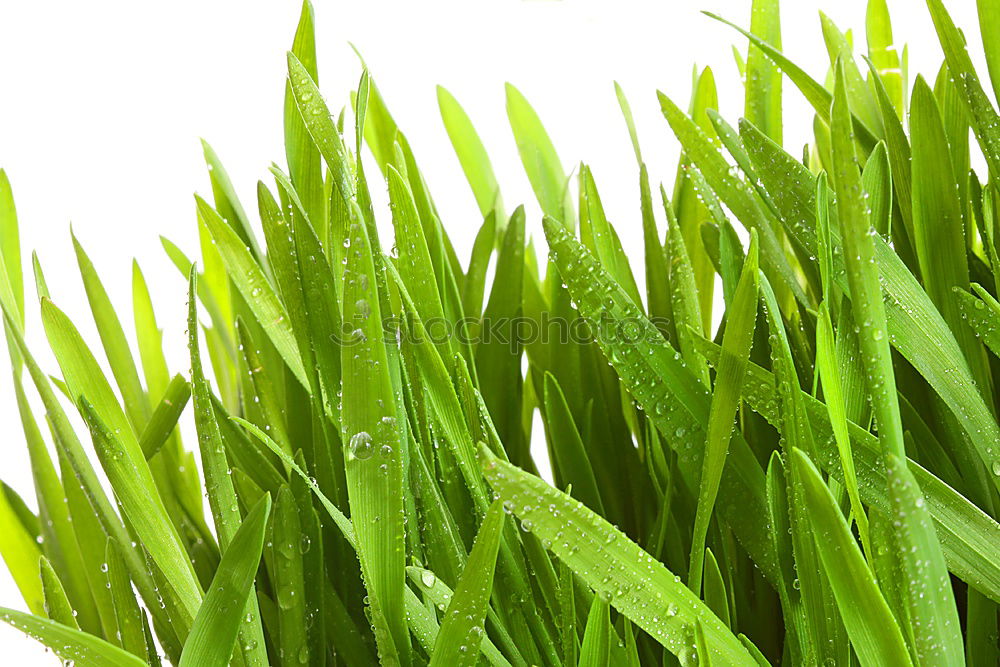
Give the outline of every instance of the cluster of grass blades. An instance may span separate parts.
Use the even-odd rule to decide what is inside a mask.
[[[683,149],[674,191],[653,193],[626,97],[616,90],[637,161],[636,227],[644,236],[644,275],[634,273],[585,164],[570,179],[538,117],[518,90],[508,88],[507,111],[523,164],[541,207],[548,262],[539,265],[521,207],[507,215],[489,158],[457,99],[440,89],[441,115],[484,220],[467,263],[457,257],[415,158],[367,70],[342,112],[329,108],[318,90],[312,8],[306,2],[289,56],[284,121],[287,169],[272,165],[251,220],[213,150],[205,146],[213,200],[196,199],[200,260],[163,240],[188,289],[190,372],[171,375],[144,275],[135,267],[132,312],[137,353],[82,246],[74,245],[101,346],[91,349],[49,295],[39,262],[31,264],[44,330],[59,369],[42,369],[25,343],[25,284],[12,191],[0,171],[0,297],[16,395],[35,485],[34,503],[4,485],[0,494],[0,550],[30,612],[0,608],[0,617],[75,665],[385,665],[998,665],[1000,458],[1000,119],[941,0],[926,0],[946,58],[936,79],[908,81],[905,56],[894,45],[885,0],[868,3],[866,58],[854,59],[851,37],[822,17],[831,68],[816,80],[781,53],[777,0],[754,0],[747,51],[736,55],[745,79],[745,116],[734,128],[718,114],[711,71],[699,74],[688,113],[662,92],[658,104]],[[814,108],[814,138],[800,155],[782,149],[782,85],[785,76]],[[981,27],[993,88],[1000,95],[1000,10],[994,0],[979,0]],[[379,239],[369,187],[381,179],[388,187],[394,242]],[[541,480],[530,446],[534,413],[540,413],[554,483]],[[177,421],[192,412],[198,438],[192,450],[182,444]],[[370,151],[380,173],[364,172],[362,151]]]

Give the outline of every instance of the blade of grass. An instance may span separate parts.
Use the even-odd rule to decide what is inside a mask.
[[[757,313],[758,283],[757,235],[752,231],[750,247],[732,303],[727,310],[727,322],[722,345],[723,352],[719,362],[708,421],[707,432],[689,562],[688,586],[697,594],[701,592],[705,544],[710,520],[716,500],[737,412],[745,364],[751,350]]]
[[[832,587],[845,625],[861,665],[910,665],[911,661],[901,632],[834,500],[815,467],[801,450],[793,450],[791,457],[792,474],[800,480],[810,508],[810,520],[823,547],[818,550],[828,579]]]
[[[141,659],[105,641],[84,632],[48,619],[5,608],[0,608],[0,619],[47,646],[62,659],[71,662],[78,667],[105,667],[110,664],[119,667],[142,667],[147,664]]]
[[[504,516],[501,503],[496,500],[487,512],[476,538],[467,563],[446,611],[435,642],[430,663],[431,667],[454,665],[470,667],[478,662],[480,645],[484,635],[484,623],[491,593]]]
[[[694,623],[699,620],[704,624],[710,648],[714,656],[730,664],[755,664],[739,641],[699,599],[661,564],[603,519],[545,482],[495,458],[483,447],[484,472],[493,488],[527,528],[538,537],[551,540],[550,550],[617,610],[647,632],[672,653],[689,663],[694,649]],[[588,543],[604,544],[601,550],[579,548]]]
[[[250,512],[234,536],[220,564],[186,641],[179,665],[183,667],[228,663],[244,619],[242,614],[234,614],[231,610],[245,608],[252,590],[263,547],[266,526],[271,507],[270,496],[266,494]]]

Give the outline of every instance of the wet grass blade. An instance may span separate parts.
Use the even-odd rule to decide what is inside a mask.
[[[688,661],[694,651],[694,622],[702,621],[712,655],[729,664],[756,664],[739,641],[703,603],[660,563],[656,561],[606,521],[545,482],[493,457],[485,450],[480,451],[485,458],[484,472],[491,485],[522,523],[537,536],[551,541],[551,551],[615,608],[648,633],[672,653]],[[604,544],[601,550],[579,548],[586,543]]]
[[[352,521],[357,535],[358,552],[369,596],[381,660],[409,665],[409,641],[403,605],[404,571],[404,538],[402,480],[402,450],[395,397],[392,389],[383,334],[380,298],[376,288],[375,267],[365,225],[359,220],[352,224],[348,238],[350,245],[344,275],[343,322],[354,331],[342,347],[341,361],[343,372],[342,438],[347,447],[345,462]]]
[[[105,641],[84,632],[48,619],[5,608],[0,608],[0,619],[47,646],[62,659],[70,662],[79,667],[105,667],[109,665],[124,667],[142,667],[146,665],[145,661]]]
[[[815,467],[801,450],[794,450],[791,455],[792,472],[802,484],[810,510],[809,516],[821,546],[818,550],[838,604],[840,612],[857,655],[862,665],[910,665],[911,661],[901,632],[834,500]]]
[[[484,635],[483,626],[491,593],[504,516],[501,503],[496,500],[488,511],[481,525],[466,565],[447,608],[434,645],[430,663],[431,667],[454,665],[468,667],[477,663],[479,658],[479,647]]]
[[[243,615],[231,613],[233,609],[243,609],[253,588],[253,583],[261,557],[267,523],[271,507],[270,496],[264,496],[250,512],[234,536],[217,570],[207,595],[196,617],[179,662],[180,667],[221,664],[227,664],[232,654],[237,636],[244,621]]]
[[[757,313],[758,285],[757,237],[753,232],[749,249],[732,303],[727,311],[727,321],[711,404],[700,482],[689,565],[688,586],[697,594],[701,592],[705,545],[709,524],[726,460],[739,402],[745,367],[752,346]]]

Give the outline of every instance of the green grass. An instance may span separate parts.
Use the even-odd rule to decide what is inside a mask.
[[[643,237],[643,259],[627,257],[588,166],[567,170],[527,98],[509,85],[506,106],[516,145],[541,209],[548,260],[540,265],[523,206],[508,214],[487,152],[455,95],[438,88],[442,120],[483,218],[469,258],[458,258],[415,157],[367,69],[337,118],[318,89],[312,7],[306,2],[289,56],[285,109],[286,164],[257,185],[257,213],[241,204],[218,156],[205,144],[212,197],[195,199],[199,258],[164,239],[164,248],[188,286],[189,366],[169,368],[149,286],[134,264],[132,322],[113,306],[82,245],[73,242],[99,341],[85,342],[32,261],[37,302],[28,299],[14,201],[6,175],[0,170],[0,300],[35,498],[0,488],[0,551],[29,612],[0,608],[0,617],[77,666],[136,665],[444,665],[997,665],[1000,592],[1000,300],[1000,119],[941,0],[926,0],[946,58],[935,80],[907,80],[906,53],[896,50],[885,0],[869,1],[865,58],[854,60],[850,35],[822,17],[830,70],[808,74],[781,53],[778,0],[753,0],[747,50],[735,52],[745,79],[745,116],[732,125],[715,112],[718,96],[710,69],[698,72],[689,106],[661,91],[657,100],[683,151],[674,185],[654,193],[627,98],[615,87],[625,122],[617,130],[634,148],[638,189],[633,227]],[[801,153],[782,149],[782,86],[788,80],[812,106],[814,137]],[[993,89],[1000,91],[1000,14],[991,0],[979,0],[979,17]],[[37,307],[57,368],[41,368],[25,343],[25,311]],[[192,415],[198,442],[183,444],[178,423]],[[390,211],[374,211],[369,191],[388,189]],[[379,238],[375,218],[391,220],[393,239]],[[545,439],[547,461],[535,460],[530,444]],[[536,474],[551,466],[554,485]],[[537,410],[544,434],[531,432]]]

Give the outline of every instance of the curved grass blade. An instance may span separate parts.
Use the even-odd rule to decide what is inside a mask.
[[[14,610],[0,607],[0,619],[50,648],[56,655],[78,667],[106,667],[111,664],[117,667],[146,667],[146,662],[128,652],[92,635],[54,621]]]
[[[553,145],[538,116],[525,97],[509,82],[506,86],[506,104],[508,117],[525,171],[544,214],[562,222],[569,229],[575,229],[575,217],[566,174]]]
[[[594,596],[585,629],[579,658],[578,667],[601,667],[610,664],[610,652],[611,634],[610,613],[609,602],[598,596]]]
[[[480,645],[484,636],[483,626],[489,604],[504,518],[501,502],[497,501],[491,505],[481,525],[465,567],[446,611],[435,641],[430,663],[431,667],[458,665],[462,667],[470,667],[478,662]]]
[[[820,556],[850,638],[862,665],[910,665],[911,661],[901,632],[834,500],[815,467],[802,451],[796,449],[791,452],[791,472],[802,485],[810,510],[808,515],[816,533]]]
[[[702,622],[712,656],[724,664],[749,665],[756,664],[739,641],[708,607],[662,565],[602,518],[541,480],[495,457],[484,447],[480,451],[484,461],[484,473],[494,489],[528,529],[538,537],[551,541],[549,549],[612,606],[644,630],[688,666],[695,661],[694,626],[698,620]],[[604,545],[600,550],[591,547],[596,544]]]
[[[45,331],[72,395],[77,397],[81,410],[91,429],[98,455],[115,491],[116,497],[144,546],[161,571],[167,575],[183,609],[193,617],[203,596],[181,540],[169,518],[137,440],[126,417],[99,367],[71,321],[48,299],[42,301],[42,318]]]
[[[82,279],[97,329],[114,377],[124,402],[125,410],[134,431],[138,434],[145,427],[150,415],[149,402],[141,383],[122,325],[98,276],[95,269],[80,243],[73,234],[72,239]]]
[[[186,641],[178,667],[195,667],[203,665],[223,665],[229,662],[239,631],[244,622],[243,614],[232,612],[246,606],[261,557],[266,527],[271,506],[270,495],[265,495],[250,512],[234,536],[224,555]]]
[[[191,389],[189,383],[178,373],[171,380],[164,393],[163,397],[152,414],[146,426],[141,433],[139,440],[140,448],[147,460],[155,456],[171,436],[184,410],[191,395]]]
[[[710,406],[708,390],[655,328],[612,280],[591,254],[555,221],[547,218],[543,222],[552,257],[578,306],[580,313],[595,329],[597,342],[621,379],[624,386],[644,409],[647,417],[677,453],[680,472],[689,488],[697,489]],[[729,456],[732,463],[723,469],[716,506],[743,545],[770,581],[775,581],[776,566],[765,507],[763,472],[740,433],[735,433],[729,444]]]
[[[786,286],[802,304],[808,302],[769,222],[765,217],[753,191],[749,185],[735,176],[729,164],[705,132],[694,123],[670,98],[658,91],[661,110],[684,149],[686,156],[693,162],[712,188],[726,204],[737,218],[748,230],[755,229],[760,237],[760,264],[773,283]]]
[[[701,592],[705,545],[710,520],[717,496],[737,412],[745,368],[753,341],[757,313],[758,285],[757,234],[751,231],[751,243],[732,302],[727,310],[727,321],[722,346],[723,351],[718,365],[707,430],[689,564],[688,586],[697,594]]]
[[[43,594],[45,615],[52,620],[77,630],[80,629],[76,616],[60,579],[47,558],[41,555],[39,563],[40,577]]]
[[[457,100],[443,86],[437,86],[437,99],[442,120],[456,154],[475,197],[481,214],[485,219],[492,211],[499,221],[505,220],[499,187],[488,155],[471,121]]]
[[[324,159],[332,175],[341,198],[345,201],[350,201],[354,198],[355,192],[353,177],[350,170],[347,150],[331,116],[330,112],[309,72],[294,53],[289,52],[287,56],[288,66],[288,79],[294,100],[305,126],[315,145]]]
[[[992,175],[1000,174],[1000,118],[984,91],[967,50],[967,46],[964,36],[954,23],[941,0],[927,0],[927,5],[940,41],[950,73],[963,95],[972,128],[983,152]]]
[[[42,555],[35,538],[24,528],[6,494],[0,494],[0,553],[28,608],[35,614],[44,614],[44,596],[38,574],[39,559]]]
[[[297,380],[305,387],[309,386],[297,345],[287,314],[261,268],[255,261],[244,243],[213,209],[202,199],[196,197],[199,218],[208,230],[237,289],[244,299],[260,325]]]

